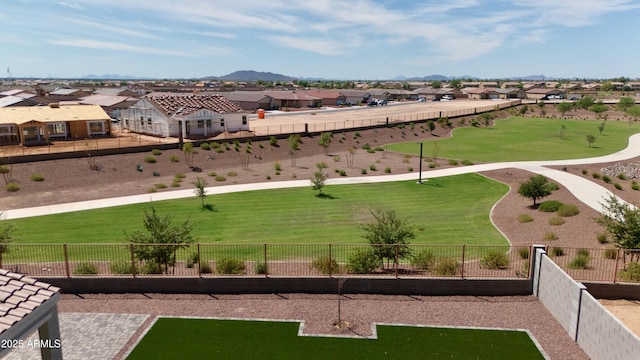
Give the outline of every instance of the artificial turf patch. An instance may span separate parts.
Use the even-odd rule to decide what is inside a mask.
[[[544,359],[542,355],[526,332],[516,331],[377,325],[377,339],[346,338],[311,336],[297,336],[300,323],[290,322],[165,318],[160,318],[131,353],[128,359],[294,359],[333,359],[337,358],[359,359]]]

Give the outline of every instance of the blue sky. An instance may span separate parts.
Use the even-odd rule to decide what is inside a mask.
[[[225,75],[237,70],[267,71],[292,76],[371,80],[439,74],[449,76],[471,75],[482,78],[504,78],[514,76],[541,75],[564,78],[608,78],[624,76],[634,79],[640,77],[640,49],[636,44],[640,36],[637,25],[640,14],[640,0],[369,0],[41,0],[4,0],[0,13],[0,77],[7,77],[6,67],[13,77],[78,77],[90,74],[114,74],[161,78],[184,78]]]

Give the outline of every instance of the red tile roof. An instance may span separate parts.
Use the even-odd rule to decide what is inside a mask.
[[[149,101],[158,107],[164,113],[171,116],[178,115],[188,115],[200,110],[205,109],[220,113],[238,112],[242,110],[227,99],[220,95],[165,95],[161,96],[154,96],[148,97]]]
[[[21,320],[45,302],[53,297],[60,289],[32,278],[5,270],[0,269],[0,334],[11,328],[15,324]]]

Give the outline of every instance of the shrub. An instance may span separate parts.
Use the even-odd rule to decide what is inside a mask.
[[[606,259],[615,260],[617,257],[617,249],[605,249],[603,256]]]
[[[469,160],[462,160],[461,164],[462,162],[462,165],[468,166],[473,165],[475,164],[471,161]]]
[[[328,168],[328,164],[326,162],[322,161],[317,163],[316,162],[316,166],[319,170]]]
[[[552,191],[555,191],[559,190],[559,185],[557,183],[551,182],[549,183],[548,184],[548,189]]]
[[[592,177],[595,179],[601,179],[601,174],[597,173],[592,173]]]
[[[385,151],[383,147],[379,146],[378,146],[373,149],[377,152],[381,151]]]
[[[539,204],[538,209],[538,211],[545,212],[556,212],[563,205],[560,201],[554,200],[548,200]]]
[[[233,171],[231,171],[227,173],[227,176],[232,177],[234,177],[238,175],[237,172]]]
[[[374,165],[370,165],[370,168],[369,166],[370,171],[376,171],[377,169],[378,168]]]
[[[162,154],[162,151],[158,149],[152,149],[152,152],[151,150],[152,155],[158,156]]]
[[[634,182],[631,185],[632,190],[635,190],[636,191],[640,190],[640,185],[638,183]]]
[[[543,236],[543,241],[553,241],[558,239],[558,237],[555,233],[551,232],[546,232]]]
[[[356,274],[369,274],[374,272],[374,271],[382,266],[382,261],[380,257],[376,256],[375,252],[371,249],[359,249],[349,255],[346,267],[347,267],[348,272]]]
[[[565,217],[569,217],[574,216],[579,214],[580,212],[576,205],[565,204],[561,206],[560,207],[557,211],[558,216]]]
[[[449,159],[448,162],[449,165],[451,165],[455,166],[459,164],[457,160],[453,159]]]
[[[361,169],[361,174],[364,174],[362,175],[367,174],[367,170],[365,169]]]
[[[588,173],[589,172],[585,169],[582,169],[582,173],[583,175],[587,175]]]
[[[268,273],[267,264],[263,262],[257,262],[255,265],[255,270],[256,274],[267,275]]]
[[[407,167],[407,171],[409,172],[413,172],[413,167]]]
[[[335,162],[340,162],[341,160],[340,156],[336,155],[337,156],[333,156],[334,163]]]
[[[528,214],[520,214],[517,219],[519,223],[526,223],[531,222],[534,220],[532,216]]]
[[[168,188],[166,187],[168,186],[163,183],[158,183],[153,186],[157,189],[161,189]]]
[[[390,167],[386,167],[384,171],[386,173],[391,173],[391,171]]]
[[[33,181],[40,182],[45,180],[45,177],[43,175],[39,174],[34,174],[29,178]]]
[[[437,167],[438,165],[437,163],[431,162],[428,165],[428,167],[432,169]]]
[[[155,157],[151,156],[145,156],[144,158],[144,162],[147,163],[155,163],[156,161]]]
[[[586,269],[590,260],[588,256],[586,256],[578,254],[578,255],[569,262],[568,266],[572,269]]]
[[[619,271],[618,275],[621,280],[632,281],[640,281],[640,263],[636,261],[634,261],[629,263],[626,267],[626,269]]]
[[[611,177],[607,175],[603,175],[605,176],[602,176],[602,180],[606,183],[611,183],[612,181]]]
[[[157,190],[154,186],[152,189],[151,187],[148,191],[148,193],[156,193],[157,191]]]
[[[182,179],[186,177],[186,175],[182,173],[177,173],[173,176],[177,179]]]
[[[198,253],[196,252],[192,252],[187,258],[185,264],[186,268],[192,268],[198,263],[199,259]]]
[[[274,136],[270,136],[269,144],[272,146],[278,146],[278,139]]]
[[[528,259],[530,254],[530,250],[527,248],[520,248],[518,252],[520,257],[523,259]]]
[[[212,270],[210,264],[207,262],[201,262],[200,267],[200,273],[203,274],[208,274],[212,273]]]
[[[451,276],[456,275],[461,265],[459,261],[455,259],[451,258],[441,258],[438,262],[436,268],[436,274],[442,276]]]
[[[624,173],[620,173],[616,175],[617,178],[621,180],[626,180],[627,178],[625,174]]]
[[[132,273],[131,263],[123,260],[121,261],[110,262],[109,266],[111,274],[116,275],[127,275]]]
[[[322,256],[312,261],[310,268],[322,274],[334,274],[339,272],[339,266],[336,260],[331,258],[328,256]]]
[[[509,259],[505,253],[497,250],[492,250],[484,256],[480,261],[480,266],[485,267],[489,269],[506,269],[509,264]]]
[[[6,184],[5,189],[8,192],[16,192],[20,190],[21,188],[19,184],[14,182],[9,182],[11,183]]]
[[[74,275],[96,275],[98,274],[98,270],[95,264],[88,262],[82,262],[78,264],[77,264],[73,272]]]
[[[614,187],[618,190],[623,190],[623,189],[622,185],[618,183],[614,183]]]
[[[154,177],[159,177],[160,175],[161,174],[157,171],[153,171],[152,174]]]
[[[608,243],[608,235],[605,233],[601,233],[597,235],[597,239],[600,244],[603,244]]]
[[[552,256],[561,257],[559,256],[564,256],[564,249],[561,247],[553,247],[552,249],[551,247],[551,252]]]
[[[225,148],[219,147],[221,148],[216,148],[215,151],[217,153],[223,153],[225,152]]]
[[[161,274],[163,273],[161,265],[157,263],[152,261],[149,261],[144,263],[139,272],[143,274]]]
[[[436,259],[433,253],[429,250],[423,250],[416,254],[411,258],[411,265],[420,270],[429,270],[433,269],[434,265],[435,265]]]
[[[245,265],[243,261],[235,258],[226,257],[216,262],[216,269],[217,273],[222,274],[242,274],[245,270]]]
[[[181,181],[178,179],[173,179],[172,183],[169,185],[172,187],[180,187],[181,185]]]
[[[579,256],[584,256],[588,257],[590,255],[589,250],[583,248],[578,250],[577,250],[576,254]]]
[[[179,158],[175,155],[172,155],[168,157],[169,161],[174,162],[179,162]]]
[[[560,217],[555,216],[548,219],[548,224],[553,226],[557,226],[561,225],[565,223],[565,221],[564,219]]]
[[[226,178],[223,176],[217,175],[219,176],[215,176],[215,181],[217,181],[221,182],[226,181]]]
[[[372,149],[369,143],[367,143],[361,146],[361,148],[365,150],[370,150]]]
[[[274,164],[274,170],[277,171],[281,171],[282,169],[281,165],[280,163],[276,161]]]
[[[221,148],[221,146],[218,142],[213,142],[209,144],[212,149],[216,149]]]
[[[207,175],[211,177],[216,177],[217,175],[217,173],[215,172],[209,172]]]
[[[200,147],[203,150],[207,150],[205,151],[211,150],[211,148],[210,144],[206,143],[202,143],[201,142]]]

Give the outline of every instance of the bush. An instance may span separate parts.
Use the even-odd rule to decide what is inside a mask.
[[[220,147],[214,150],[216,151],[214,152],[219,153],[223,153],[225,152],[225,148]]]
[[[553,241],[558,239],[558,237],[555,233],[551,232],[546,232],[543,236],[543,241]]]
[[[436,274],[442,276],[451,276],[456,275],[461,266],[460,262],[458,260],[451,258],[441,258],[437,263],[436,270]]]
[[[200,267],[200,273],[203,274],[211,274],[212,272],[212,270],[210,264],[207,262],[201,262]]]
[[[226,178],[223,176],[217,175],[219,176],[215,176],[215,181],[217,181],[221,182],[226,181]]]
[[[601,174],[597,173],[592,173],[592,177],[595,179],[601,179]]]
[[[580,212],[576,205],[564,204],[557,211],[558,216],[565,217],[569,217],[574,216],[579,214]]]
[[[485,267],[489,269],[506,269],[509,264],[509,259],[505,253],[497,250],[492,250],[484,256],[480,261],[480,266]]]
[[[602,180],[606,183],[611,183],[612,181],[611,177],[607,175],[603,175],[605,176],[602,176]]]
[[[557,183],[551,182],[549,183],[548,184],[548,189],[552,191],[555,191],[559,190],[559,185]]]
[[[276,147],[274,146],[278,146],[278,140],[275,136],[271,136],[269,141],[270,145]]]
[[[624,173],[620,173],[616,175],[617,178],[621,180],[626,180],[627,178],[625,174]]]
[[[383,147],[379,146],[375,147],[374,149],[376,152],[385,151]]]
[[[407,171],[409,172],[413,172],[413,167],[407,167]]]
[[[600,244],[604,244],[608,243],[608,237],[607,233],[601,233],[597,235],[597,239]]]
[[[640,281],[640,263],[636,261],[634,261],[629,263],[626,267],[626,269],[619,271],[618,275],[621,280],[630,281]]]
[[[588,170],[584,169],[582,169],[582,173],[583,175],[587,175],[588,174]]]
[[[152,149],[152,152],[151,150],[152,155],[158,156],[162,154],[162,151],[158,149]]]
[[[622,185],[618,183],[614,183],[614,187],[618,190],[623,190],[623,189]]]
[[[168,157],[169,161],[174,162],[179,162],[179,158],[175,155],[172,155]]]
[[[336,260],[331,258],[328,256],[322,256],[312,261],[310,268],[322,274],[334,274],[339,272],[339,266]]]
[[[437,163],[431,162],[428,165],[428,167],[432,169],[437,167],[438,165]]]
[[[455,166],[459,164],[457,160],[453,159],[449,159],[448,162],[449,165]]]
[[[256,274],[267,275],[268,273],[267,264],[263,262],[257,262],[255,265],[255,270]]]
[[[548,200],[539,204],[538,209],[538,211],[545,212],[556,212],[563,205],[560,201],[554,200]]]
[[[201,149],[204,150],[211,150],[211,146],[207,143],[201,143],[200,146]]]
[[[361,174],[364,174],[362,175],[367,174],[367,170],[365,169],[361,169]]]
[[[233,171],[231,171],[227,173],[227,176],[232,177],[234,177],[238,175],[237,172]]]
[[[29,178],[33,181],[40,182],[45,180],[45,177],[43,175],[39,174],[34,174]]]
[[[531,222],[534,220],[532,216],[528,214],[520,214],[517,219],[519,223],[526,223]]]
[[[523,259],[528,259],[530,254],[530,250],[527,248],[520,248],[518,252],[520,257]]]
[[[391,173],[391,171],[390,167],[386,167],[384,171],[386,173]]]
[[[548,224],[553,226],[557,226],[561,225],[565,223],[565,221],[564,219],[560,217],[555,216],[548,219]]]
[[[606,259],[615,260],[617,257],[617,249],[605,249],[603,256]]]
[[[551,249],[551,255],[557,257],[564,256],[564,249],[561,247],[554,247],[552,248]]]
[[[16,192],[20,190],[21,188],[19,184],[14,182],[9,182],[11,183],[6,184],[5,189],[8,192]]]
[[[156,263],[157,262],[149,261],[144,263],[139,272],[143,274],[161,274],[163,273],[161,265]]]
[[[245,270],[245,265],[243,261],[235,258],[226,257],[216,262],[216,269],[217,273],[222,274],[242,274]]]
[[[361,148],[365,150],[371,150],[371,147],[369,143],[367,143],[361,146]]]
[[[345,170],[340,169],[339,171],[339,175],[342,176],[347,176],[347,174]]]
[[[198,263],[199,259],[198,253],[196,252],[192,252],[187,258],[185,264],[186,268],[192,268]]]
[[[217,175],[217,173],[215,172],[209,172],[207,175],[210,177],[216,177]]]
[[[157,191],[157,190],[154,186],[152,189],[151,187],[148,191],[148,193],[156,193]]]
[[[98,270],[95,264],[88,262],[82,262],[78,264],[77,264],[73,272],[74,275],[96,275],[98,274]]]
[[[462,160],[461,164],[462,162],[462,165],[468,166],[473,165],[475,164],[471,161],[469,160]]]
[[[147,163],[155,163],[156,161],[155,157],[151,156],[145,156],[144,158],[144,162]]]
[[[182,173],[177,173],[173,176],[177,179],[182,179],[186,177],[186,175]]]
[[[281,165],[280,163],[276,161],[274,164],[274,170],[277,171],[281,171],[282,169]]]
[[[638,183],[634,182],[631,185],[632,190],[635,190],[636,191],[640,190],[640,185]]]
[[[568,265],[570,269],[586,269],[590,260],[588,256],[586,256],[578,254],[577,256],[570,261]]]
[[[369,274],[374,272],[374,271],[382,266],[382,261],[380,257],[376,256],[375,252],[371,249],[359,249],[349,255],[346,267],[347,267],[348,272],[356,274]]]
[[[316,166],[319,170],[328,168],[328,164],[326,162],[322,161],[317,163],[316,162]]]
[[[416,268],[420,270],[430,270],[434,268],[435,263],[436,259],[433,253],[429,250],[424,250],[414,255],[411,259],[411,265]]]
[[[127,275],[132,273],[131,263],[123,260],[121,261],[111,262],[109,268],[110,266],[110,270],[111,274],[116,275]]]
[[[584,256],[588,257],[590,255],[589,250],[583,248],[578,250],[577,250],[576,254],[579,256]]]
[[[209,144],[210,146],[210,148],[215,149],[221,148],[221,145],[217,142],[213,142]]]

